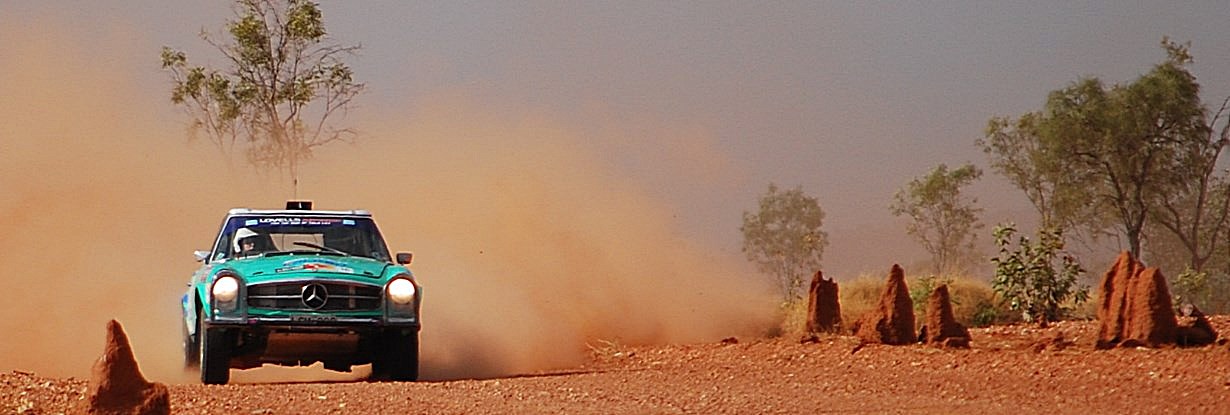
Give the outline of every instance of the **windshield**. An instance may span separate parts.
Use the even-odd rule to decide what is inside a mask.
[[[233,216],[226,223],[215,246],[213,259],[232,258],[290,252],[316,252],[332,255],[344,255],[366,257],[388,262],[390,258],[387,247],[371,218],[304,216],[262,216]]]

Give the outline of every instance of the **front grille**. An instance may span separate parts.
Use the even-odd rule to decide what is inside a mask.
[[[315,281],[300,281],[287,283],[271,283],[247,286],[247,305],[251,308],[303,311],[351,311],[374,310],[380,308],[382,287],[373,285]],[[324,293],[323,303],[318,298],[305,301],[305,297],[310,297],[313,292]]]

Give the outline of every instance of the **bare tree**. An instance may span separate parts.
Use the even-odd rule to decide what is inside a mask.
[[[1203,271],[1207,262],[1225,245],[1225,237],[1230,231],[1230,183],[1224,175],[1218,176],[1218,162],[1222,153],[1230,142],[1230,120],[1223,124],[1219,131],[1216,126],[1230,108],[1230,98],[1226,98],[1209,120],[1207,132],[1207,137],[1184,155],[1184,160],[1179,166],[1184,169],[1183,180],[1177,182],[1172,189],[1172,194],[1162,199],[1161,204],[1152,214],[1152,222],[1170,233],[1149,238],[1150,250],[1164,250],[1165,242],[1154,241],[1166,237],[1174,240],[1187,255],[1186,267],[1198,272]]]

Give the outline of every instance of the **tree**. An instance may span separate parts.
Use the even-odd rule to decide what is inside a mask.
[[[1197,186],[1208,187],[1204,190],[1189,189],[1188,193],[1176,194],[1164,201],[1161,207],[1153,211],[1145,227],[1146,236],[1142,250],[1152,258],[1151,263],[1163,269],[1189,269],[1196,272],[1219,270],[1223,272],[1230,263],[1226,250],[1230,247],[1226,240],[1230,227],[1230,184],[1225,177],[1214,176],[1208,178],[1209,182]]]
[[[1172,187],[1171,194],[1161,199],[1159,208],[1152,211],[1150,225],[1146,229],[1154,228],[1153,236],[1148,239],[1147,250],[1160,261],[1173,256],[1186,260],[1176,268],[1187,268],[1197,273],[1203,272],[1209,262],[1219,250],[1226,245],[1226,235],[1230,233],[1230,178],[1218,175],[1218,162],[1223,151],[1230,142],[1230,122],[1223,123],[1219,131],[1215,124],[1225,117],[1230,104],[1228,97],[1212,116],[1206,130],[1207,137],[1188,153],[1184,155],[1187,159],[1178,167],[1187,169],[1178,174],[1179,179]],[[1177,245],[1180,249],[1170,248]]]
[[[314,149],[332,142],[353,138],[354,131],[346,128],[336,128],[328,121],[347,110],[353,98],[365,89],[365,84],[354,82],[352,70],[341,58],[358,50],[359,46],[341,46],[328,41],[321,11],[316,3],[305,0],[238,0],[235,4],[235,19],[226,22],[227,40],[221,43],[203,31],[200,37],[224,55],[230,66],[225,70],[189,65],[186,53],[163,46],[161,57],[163,69],[169,72],[173,81],[171,101],[185,109],[192,119],[190,130],[194,137],[203,132],[222,152],[230,154],[236,146],[246,147],[248,160],[256,166],[286,169],[297,192],[300,163],[310,157]]]
[[[823,251],[828,242],[826,233],[820,230],[825,215],[817,200],[804,194],[800,187],[786,191],[780,191],[776,185],[771,183],[759,202],[759,211],[755,213],[744,211],[743,224],[740,229],[744,237],[742,250],[750,261],[757,265],[758,269],[772,277],[778,285],[785,301],[792,304],[802,299],[804,279],[819,269]]]
[[[1199,86],[1188,69],[1191,59],[1186,46],[1163,39],[1162,45],[1168,55],[1167,59],[1130,84],[1105,86],[1098,78],[1085,78],[1050,94],[1043,111],[1024,115],[1015,126],[1006,119],[993,119],[988,129],[987,140],[979,142],[993,159],[993,165],[1028,193],[1040,211],[1055,213],[1050,221],[1044,212],[1044,225],[1053,226],[1080,221],[1090,230],[1107,229],[1108,219],[1120,235],[1125,236],[1131,253],[1139,257],[1146,223],[1169,195],[1174,194],[1194,180],[1190,163],[1202,157],[1209,147],[1204,108],[1199,98]],[[1039,206],[1039,194],[1051,196],[1051,203]]]
[[[989,156],[991,168],[1022,190],[1037,212],[1041,226],[1062,231],[1069,229],[1096,236],[1109,226],[1105,217],[1096,210],[1088,208],[1088,194],[1083,191],[1093,177],[1087,174],[1075,174],[1078,168],[1071,158],[1045,147],[1046,143],[1040,135],[1040,126],[1045,116],[1040,112],[1031,112],[1023,115],[1015,121],[1004,117],[994,117],[989,121],[984,138],[975,142]]]
[[[972,256],[977,229],[983,228],[977,217],[982,210],[976,207],[976,200],[963,197],[960,189],[981,178],[982,171],[970,163],[951,171],[945,164],[941,164],[924,177],[914,179],[897,192],[889,211],[895,216],[905,216],[910,219],[906,232],[919,241],[932,257],[933,270],[935,274],[959,270],[965,260]]]
[[[996,245],[1000,247],[999,255],[991,260],[997,266],[992,284],[993,290],[1008,302],[1011,309],[1022,311],[1024,320],[1037,322],[1044,326],[1050,321],[1059,321],[1067,311],[1065,305],[1069,300],[1078,305],[1088,299],[1088,290],[1076,283],[1085,272],[1077,260],[1063,251],[1064,246],[1062,233],[1053,228],[1039,230],[1037,243],[1031,242],[1028,237],[1020,236],[1016,249],[1010,248],[1016,230],[1014,224],[1002,224],[993,230]]]

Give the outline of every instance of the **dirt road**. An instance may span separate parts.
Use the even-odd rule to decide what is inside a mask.
[[[222,386],[170,385],[173,412],[186,414],[471,413],[1005,413],[1014,414],[1165,413],[1230,414],[1230,344],[1188,349],[1121,349],[1093,350],[1094,322],[1063,322],[1046,329],[1021,326],[975,329],[973,348],[966,350],[935,349],[923,346],[859,346],[851,336],[822,337],[817,343],[801,343],[793,339],[743,339],[703,344],[636,347],[602,343],[593,346],[591,362],[571,370],[493,379],[406,383],[345,382],[341,383],[238,384]],[[0,375],[0,413],[72,413],[85,393],[87,380],[42,378],[34,374],[11,372]],[[1230,332],[1230,317],[1216,316],[1210,319],[1220,334]]]

